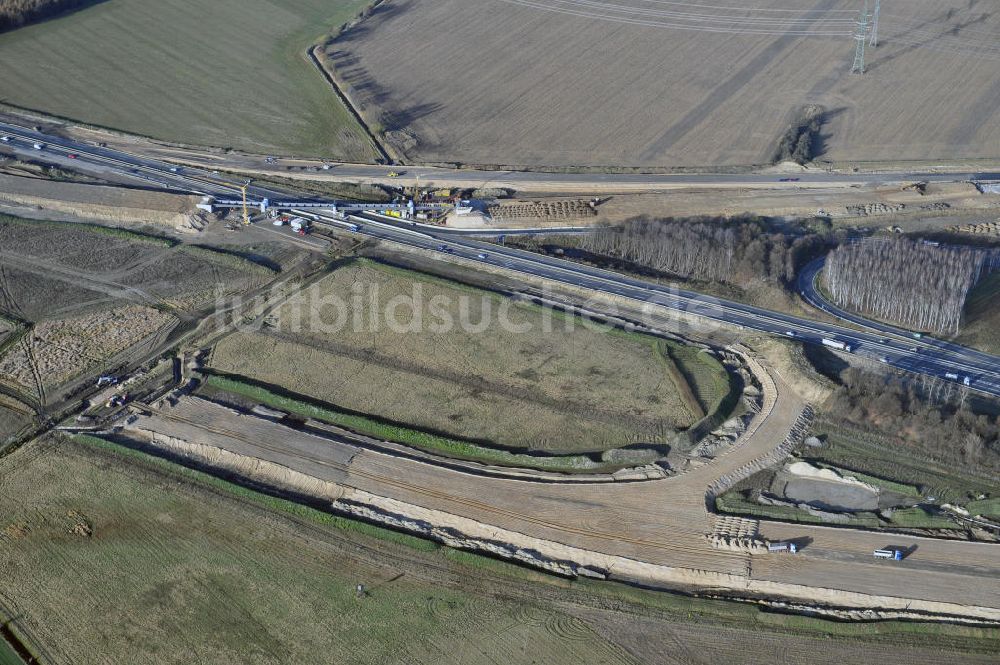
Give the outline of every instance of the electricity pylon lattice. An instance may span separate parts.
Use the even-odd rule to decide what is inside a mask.
[[[864,8],[857,26],[857,30],[855,34],[856,48],[854,62],[852,66],[851,73],[863,74],[865,71],[865,49],[868,36],[869,2],[865,0]]]
[[[874,48],[878,46],[878,34],[880,10],[880,0],[875,0],[874,10],[869,45],[870,47]]]

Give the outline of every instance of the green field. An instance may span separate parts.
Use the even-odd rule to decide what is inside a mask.
[[[276,311],[274,325],[259,332],[240,331],[221,341],[214,350],[208,366],[221,373],[244,377],[328,405],[330,409],[432,434],[514,451],[566,455],[601,452],[637,444],[681,446],[688,444],[688,429],[702,418],[683,399],[677,383],[693,382],[695,395],[714,395],[728,380],[718,361],[705,353],[686,352],[679,344],[670,352],[683,354],[682,371],[671,374],[657,353],[659,339],[615,330],[603,331],[584,325],[581,319],[432,276],[360,260],[342,266]],[[706,398],[707,406],[716,407],[719,400]]]
[[[368,0],[218,0],[209,4],[190,0],[109,0],[65,16],[0,35],[0,101],[88,123],[183,143],[227,147],[257,152],[287,153],[366,161],[375,155],[365,134],[305,54],[310,45],[356,15]]]

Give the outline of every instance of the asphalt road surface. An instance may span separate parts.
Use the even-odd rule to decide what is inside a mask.
[[[816,344],[832,343],[847,346],[852,352],[900,369],[939,378],[952,373],[973,390],[1000,397],[1000,358],[940,340],[913,337],[905,331],[867,321],[821,302],[812,284],[820,265],[815,264],[803,273],[801,284],[809,301],[843,319],[867,328],[862,330],[811,320],[653,283],[569,261],[487,243],[449,231],[366,215],[347,220],[319,213],[316,221],[345,228],[351,223],[359,225],[358,233],[440,253],[442,259],[458,257],[566,284],[702,317],[708,320]],[[218,173],[139,157],[111,149],[49,136],[29,129],[0,123],[0,135],[9,139],[0,144],[20,153],[35,154],[69,167],[94,168],[161,187],[229,199],[240,194],[239,184]],[[955,181],[1000,179],[1000,173],[916,174],[823,174],[801,174],[802,182],[875,183],[905,180]],[[582,185],[589,182],[624,181],[647,178],[690,183],[742,183],[778,179],[772,175],[679,175],[557,174]],[[322,202],[316,196],[250,185],[248,197]],[[554,174],[504,172],[505,176],[550,180]],[[384,166],[351,166],[357,170],[389,170]]]

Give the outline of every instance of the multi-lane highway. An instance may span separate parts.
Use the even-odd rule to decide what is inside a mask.
[[[755,173],[606,173],[592,172],[572,173],[533,171],[491,170],[421,166],[388,166],[365,164],[325,163],[338,179],[387,180],[391,172],[400,174],[393,181],[406,183],[471,184],[478,186],[508,186],[516,189],[535,190],[550,187],[557,191],[610,191],[652,190],[675,187],[812,187],[872,185],[906,182],[945,182],[1000,181],[1000,172],[934,170],[918,172],[833,172],[808,170],[790,175]],[[19,138],[22,142],[45,142],[54,148],[77,152],[81,158],[95,156],[126,163],[129,168],[139,169],[138,175],[163,175],[154,173],[172,165],[164,161],[51,136],[22,126],[0,122],[0,133]],[[183,171],[191,177],[179,179],[196,192],[215,195],[216,187],[221,187],[220,195],[233,195],[232,183],[225,183],[213,174],[210,167],[187,166]],[[280,159],[273,163],[244,157],[233,162],[233,170],[253,169],[283,175],[285,165],[310,163],[317,168],[321,161]],[[258,189],[256,194],[262,198],[266,193]]]
[[[801,277],[805,296],[814,304],[864,329],[859,329],[798,317],[661,285],[561,259],[487,243],[445,230],[397,222],[367,214],[347,222],[336,216],[312,211],[319,222],[346,228],[349,222],[358,224],[360,234],[438,252],[441,258],[457,257],[541,278],[680,312],[727,324],[817,344],[829,339],[850,346],[852,352],[900,369],[940,378],[956,374],[974,390],[1000,397],[1000,358],[946,342],[925,337],[918,339],[899,329],[867,321],[824,303],[812,285],[820,264],[812,264]],[[229,199],[241,191],[235,182],[218,173],[133,156],[123,152],[49,136],[35,131],[0,123],[0,135],[10,137],[4,144],[20,152],[31,151],[57,156],[68,164],[95,167],[124,176],[183,191]],[[938,180],[998,179],[1000,174],[911,174],[905,177],[850,174],[836,177],[864,182],[919,179]],[[317,201],[313,196],[252,186],[247,195],[257,199],[281,197]],[[714,182],[767,177],[773,182],[775,176],[698,176],[683,176],[695,182],[709,177]],[[581,177],[580,184],[588,182],[587,178],[602,178],[602,174],[565,174]],[[45,145],[40,152],[33,147],[36,143]],[[607,177],[623,178],[618,173]],[[831,174],[817,174],[828,179]]]

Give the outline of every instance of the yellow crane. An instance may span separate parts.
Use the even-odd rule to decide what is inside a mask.
[[[250,225],[250,220],[247,202],[247,190],[252,180],[248,179],[240,187],[242,195],[242,223],[245,225]]]

